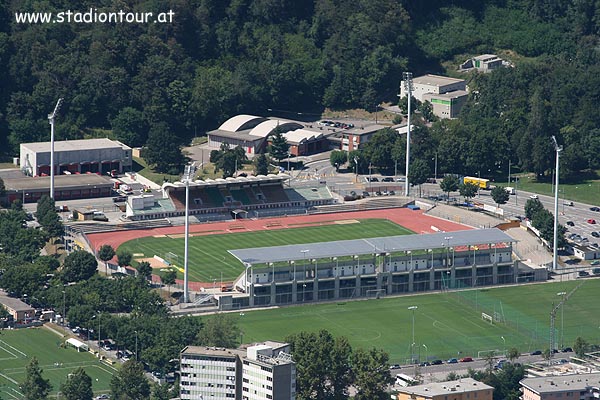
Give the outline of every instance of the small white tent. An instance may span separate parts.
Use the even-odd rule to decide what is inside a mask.
[[[69,345],[75,347],[78,351],[88,351],[89,348],[87,344],[80,341],[74,338],[71,338],[66,340],[65,344],[68,346]]]

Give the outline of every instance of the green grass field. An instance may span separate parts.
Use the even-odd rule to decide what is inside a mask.
[[[33,355],[37,358],[43,371],[43,377],[51,381],[53,397],[57,396],[60,386],[67,378],[68,374],[73,372],[79,367],[84,367],[86,372],[92,379],[94,393],[105,393],[109,392],[110,381],[116,369],[101,362],[91,354],[86,352],[78,352],[73,348],[63,348],[58,346],[63,342],[61,337],[43,328],[30,328],[32,329],[2,330],[0,336],[0,399],[18,399],[23,398],[19,390],[19,384],[25,380],[25,368]]]
[[[209,282],[222,277],[225,281],[234,280],[244,269],[243,265],[226,251],[236,249],[322,242],[341,240],[408,234],[412,232],[388,220],[370,219],[372,220],[362,220],[358,223],[279,229],[268,231],[246,232],[190,237],[189,242],[189,280],[194,281]],[[183,267],[184,248],[184,238],[159,237],[148,237],[133,240],[123,244],[118,248],[127,250],[134,254],[139,254],[143,253],[145,257],[152,257],[156,255],[163,257],[169,252],[176,254],[178,258],[173,258],[174,264],[179,267]]]
[[[516,347],[522,352],[549,348],[550,314],[552,303],[560,300],[556,293],[572,290],[578,282],[568,282],[488,289],[458,293],[443,293],[407,296],[395,298],[288,307],[248,312],[236,316],[245,343],[268,340],[283,340],[287,335],[302,331],[317,331],[324,328],[334,334],[348,337],[353,346],[369,348],[374,347],[382,348],[389,352],[392,362],[403,362],[410,359],[412,338],[412,312],[407,308],[415,305],[415,338],[414,353],[422,359],[447,358],[461,356],[477,356],[480,351],[495,350],[501,352],[506,348]],[[600,289],[600,279],[591,279],[575,292],[566,304],[564,312],[564,347],[571,346],[578,335],[593,343],[600,343],[600,305],[597,294]],[[499,313],[503,311],[509,322],[491,325],[481,319],[482,309],[492,314],[494,310]],[[561,344],[561,311],[556,318],[556,340]],[[477,292],[477,307],[464,301],[464,296],[474,300]]]

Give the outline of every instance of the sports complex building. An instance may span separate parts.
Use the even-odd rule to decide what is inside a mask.
[[[520,268],[520,263],[512,258],[512,245],[516,241],[498,228],[457,231],[450,236],[445,232],[417,235],[407,235],[296,245],[230,250],[229,252],[245,265],[245,270],[235,282],[235,287],[241,294],[205,295],[204,300],[216,301],[221,309],[292,304],[319,301],[372,297],[376,298],[387,295],[510,284],[538,279],[530,270]]]

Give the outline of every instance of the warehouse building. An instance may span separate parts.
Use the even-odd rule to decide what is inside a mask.
[[[412,96],[421,102],[428,101],[433,105],[433,113],[440,118],[456,118],[467,99],[468,95],[466,81],[462,79],[441,76],[437,75],[428,74],[412,79],[413,87]],[[407,96],[404,80],[401,83],[401,98]]]
[[[98,139],[91,139],[58,141],[54,143],[54,175],[82,174],[91,173],[104,175],[114,170],[120,173],[131,170],[132,164],[132,149],[121,142],[103,138]],[[38,142],[36,143],[24,143],[20,145],[20,168],[25,175],[37,177],[50,175],[51,151],[51,142]]]

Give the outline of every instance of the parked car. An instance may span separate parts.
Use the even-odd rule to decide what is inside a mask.
[[[596,224],[596,223],[595,219],[589,219],[586,221],[590,224]]]
[[[394,196],[396,194],[394,190],[391,190],[387,193],[391,196]]]
[[[598,231],[594,231],[590,233],[592,234],[591,235],[594,237],[598,238],[600,237],[600,233],[596,232]]]
[[[579,277],[586,277],[590,276],[590,273],[586,271],[579,271],[578,274]]]
[[[600,212],[600,207],[590,207],[590,210],[596,212]]]
[[[363,191],[362,194],[363,197],[369,197],[370,195],[371,194],[367,191]]]
[[[448,359],[447,362],[449,364],[459,363],[457,362],[459,361],[455,358],[450,358],[452,359]]]
[[[419,364],[421,367],[430,366],[431,364],[431,363],[426,361],[424,362],[423,362]]]
[[[568,221],[565,223],[569,226],[573,226],[575,225],[573,221]]]
[[[401,368],[399,364],[391,364],[389,368],[390,370],[399,369]]]
[[[594,260],[589,264],[593,266],[597,265],[600,265],[600,260]]]
[[[383,182],[393,182],[394,180],[394,178],[392,177],[385,177],[380,180]]]
[[[573,352],[573,349],[571,347],[567,347],[563,349],[562,350],[563,353],[569,352]]]
[[[538,199],[538,195],[536,194],[534,194],[529,196],[531,197],[529,198],[534,199]]]
[[[114,203],[123,202],[127,201],[127,196],[120,195],[120,196],[113,197],[113,201]]]
[[[473,360],[473,358],[471,357],[464,357],[459,360],[461,362],[472,362]]]
[[[433,360],[431,363],[431,365],[442,365],[443,363],[443,361],[438,359],[437,360]]]

